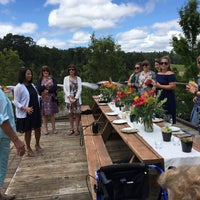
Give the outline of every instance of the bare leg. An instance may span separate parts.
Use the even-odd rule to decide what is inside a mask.
[[[35,138],[36,142],[35,147],[38,147],[38,149],[41,149],[40,142],[41,132],[41,128],[37,128],[36,130],[35,128]],[[37,149],[36,148],[36,150],[37,150]]]
[[[26,147],[28,150],[32,150],[30,145],[31,139],[31,131],[27,131],[26,133],[25,131],[25,137]]]
[[[70,130],[68,134],[70,135],[74,133],[74,113],[70,113],[69,116],[70,126]]]
[[[50,114],[50,118],[52,126],[53,133],[57,133],[55,125],[55,117],[53,113],[51,116]]]
[[[80,134],[79,129],[80,122],[81,116],[81,114],[80,113],[76,113],[75,117],[76,117],[75,121],[76,119],[76,131],[75,135],[79,135]]]
[[[34,156],[34,154],[30,145],[31,141],[31,131],[27,131],[26,133],[25,131],[25,139],[27,151],[28,156],[32,156],[30,157]]]
[[[45,132],[45,134],[48,134],[48,116],[47,115],[43,115],[43,121]]]

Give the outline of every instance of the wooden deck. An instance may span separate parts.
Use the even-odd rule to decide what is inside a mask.
[[[84,146],[81,147],[79,141],[80,136],[69,136],[66,134],[69,129],[69,122],[57,122],[58,134],[42,135],[41,141],[41,145],[43,148],[43,152],[36,154],[36,157],[29,157],[25,155],[22,159],[15,156],[15,149],[11,147],[11,153],[7,178],[5,182],[5,190],[7,187],[7,193],[17,195],[17,200],[24,200],[33,199],[38,200],[65,199],[82,199],[84,200],[89,199],[89,195],[88,190],[86,184],[85,178],[88,173],[88,169],[86,159]],[[32,147],[34,147],[34,136],[32,139]],[[16,174],[14,174],[13,179],[12,176],[17,166]]]
[[[17,194],[17,200],[27,200],[31,199],[38,200],[52,200],[56,199],[63,200],[71,200],[75,199],[80,200],[89,200],[90,198],[86,183],[86,176],[88,173],[88,168],[86,159],[85,148],[84,146],[80,146],[80,136],[69,136],[66,134],[69,129],[69,124],[68,120],[63,121],[57,121],[56,125],[58,130],[58,134],[41,135],[41,145],[43,148],[43,152],[36,154],[36,157],[31,157],[23,156],[23,158],[19,158],[16,154],[15,148],[12,145],[7,176],[3,189],[9,194]],[[106,145],[112,159],[113,163],[124,161],[130,156],[130,151],[122,141],[116,139],[114,143],[107,142]],[[197,131],[187,126],[187,127],[178,123],[176,125],[197,135]],[[34,136],[32,139],[32,147],[34,148]]]

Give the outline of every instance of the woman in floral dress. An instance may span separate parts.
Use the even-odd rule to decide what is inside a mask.
[[[66,106],[69,113],[70,125],[70,129],[68,135],[72,135],[73,134],[78,135],[80,134],[79,127],[81,116],[81,100],[82,84],[81,79],[80,77],[76,75],[76,70],[75,65],[71,64],[68,67],[68,71],[69,75],[64,78],[63,89],[64,89]],[[74,131],[74,118],[75,120],[75,126],[76,126]]]
[[[55,113],[58,113],[58,108],[57,95],[56,90],[57,92],[57,83],[55,79],[51,76],[51,73],[49,67],[45,65],[46,66],[42,66],[41,70],[40,77],[37,83],[37,87],[38,91],[42,98],[42,103],[41,110],[43,118],[43,122],[45,131],[44,134],[47,135],[49,134],[48,127],[48,118],[50,118],[51,123],[52,127],[52,131],[55,135],[57,132],[55,124]]]

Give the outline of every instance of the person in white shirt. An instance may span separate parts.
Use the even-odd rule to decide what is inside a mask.
[[[31,147],[31,133],[33,129],[35,132],[35,136],[36,142],[35,147],[36,151],[40,151],[42,149],[40,145],[41,129],[41,117],[40,102],[40,98],[34,85],[32,82],[32,72],[31,70],[26,68],[22,68],[19,73],[19,83],[15,86],[14,91],[14,104],[16,108],[15,110],[16,112],[16,127],[18,132],[25,133],[25,139],[27,151],[27,155],[31,157],[35,155]]]
[[[73,134],[78,135],[80,134],[79,127],[81,116],[81,102],[82,82],[80,77],[76,75],[76,70],[75,65],[71,64],[68,66],[68,70],[69,76],[66,76],[64,79],[63,87],[65,95],[65,100],[68,112],[69,112],[70,125],[70,129],[68,135],[72,135]],[[75,120],[75,126],[76,126],[74,131],[74,118]]]

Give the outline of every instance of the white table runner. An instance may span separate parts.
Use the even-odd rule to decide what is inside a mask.
[[[178,139],[172,135],[171,142],[164,142],[162,138],[161,128],[157,125],[153,123],[153,132],[146,132],[145,133],[143,124],[132,122],[131,123],[128,116],[126,119],[129,126],[133,127],[138,129],[138,134],[161,155],[164,159],[164,166],[166,170],[169,166],[173,166],[177,167],[184,164],[192,165],[196,164],[200,164],[200,152],[199,152],[192,148],[192,152],[188,153],[186,153],[182,152],[182,150],[180,140],[176,140]],[[108,104],[113,111],[117,112],[119,117],[121,118],[122,116],[122,112],[116,107],[112,104],[108,103],[110,104]],[[161,143],[160,145],[161,149],[156,146],[158,144]]]

